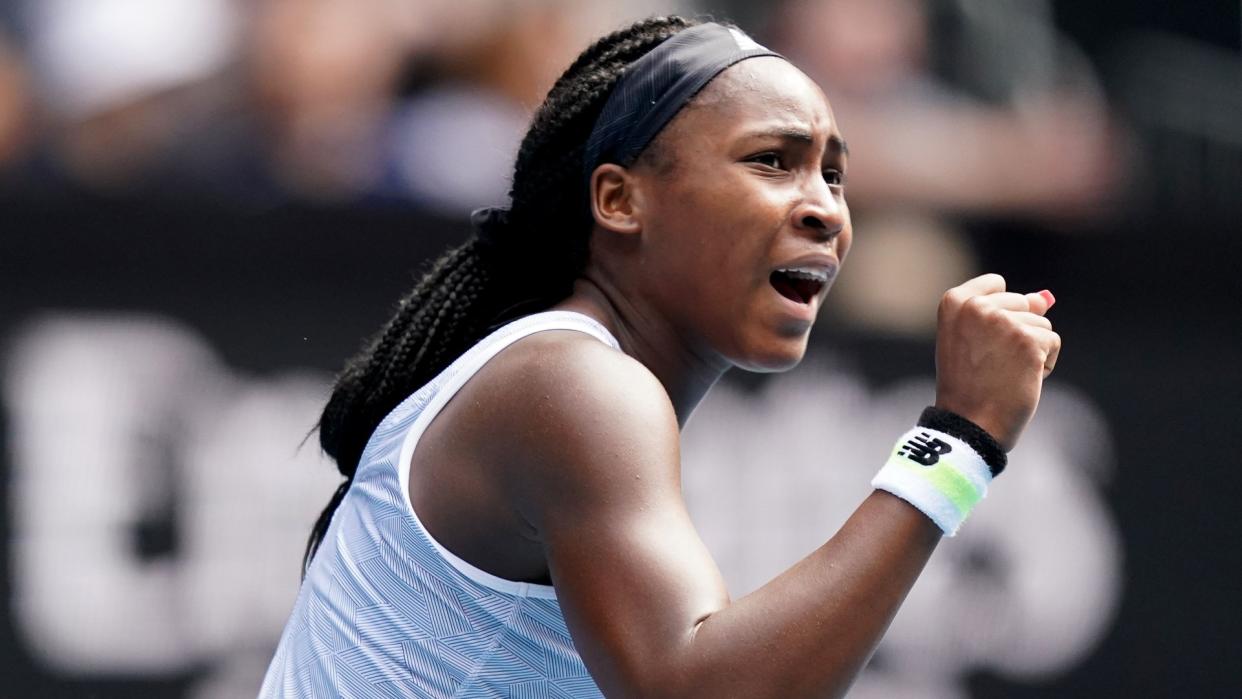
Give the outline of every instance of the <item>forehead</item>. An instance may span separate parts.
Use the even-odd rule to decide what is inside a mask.
[[[708,84],[687,106],[674,122],[683,121],[696,122],[694,130],[709,129],[718,135],[731,126],[740,127],[755,120],[774,121],[787,121],[810,128],[816,137],[840,136],[833,113],[824,93],[811,79],[787,61],[774,57],[762,57],[742,61],[725,70]],[[704,120],[715,122],[709,125]]]

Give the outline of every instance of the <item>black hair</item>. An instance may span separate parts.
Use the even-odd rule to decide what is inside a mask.
[[[401,401],[436,376],[461,353],[480,340],[492,326],[524,314],[548,308],[571,293],[573,283],[586,264],[591,221],[587,188],[583,175],[583,148],[607,99],[626,66],[672,36],[699,22],[686,18],[671,16],[645,19],[601,39],[585,50],[556,82],[535,114],[517,154],[510,195],[512,205],[503,229],[472,239],[442,255],[409,293],[399,301],[394,316],[343,369],[319,420],[320,445],[345,477],[310,533],[302,566],[305,570],[324,536],[335,511],[348,490],[366,444],[379,421]]]

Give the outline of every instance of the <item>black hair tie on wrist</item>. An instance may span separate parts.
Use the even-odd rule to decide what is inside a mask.
[[[922,413],[918,422],[919,426],[941,431],[961,440],[977,452],[988,465],[993,478],[1002,473],[1007,464],[1007,455],[1005,451],[993,436],[973,422],[953,412],[928,405]]]

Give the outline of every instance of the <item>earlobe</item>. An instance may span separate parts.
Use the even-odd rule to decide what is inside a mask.
[[[641,197],[632,174],[622,166],[610,163],[599,165],[591,175],[590,190],[592,213],[597,224],[606,230],[621,234],[633,234],[641,232]]]

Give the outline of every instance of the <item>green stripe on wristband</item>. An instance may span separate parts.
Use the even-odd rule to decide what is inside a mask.
[[[897,442],[887,461],[872,481],[872,486],[898,496],[925,514],[948,536],[953,536],[971,511],[985,497],[992,475],[989,466],[972,447],[955,436],[931,428],[919,426],[909,431]]]
[[[924,466],[916,464],[898,455],[895,448],[889,462],[929,482],[950,500],[959,513],[964,518],[983,496],[967,478],[947,459],[941,458],[938,463],[932,466]]]

